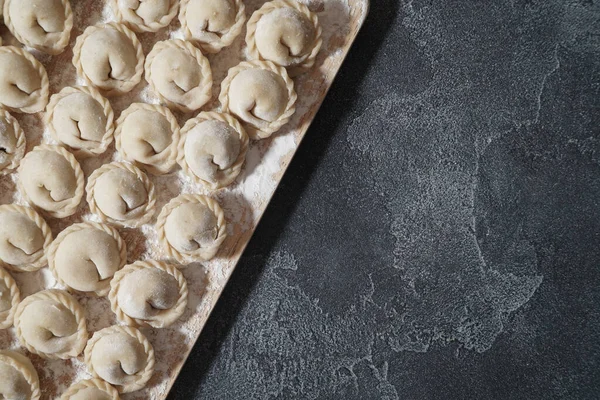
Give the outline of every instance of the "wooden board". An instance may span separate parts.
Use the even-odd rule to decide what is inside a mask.
[[[294,79],[298,96],[297,110],[290,122],[271,138],[250,144],[245,166],[240,176],[230,188],[211,193],[195,184],[178,170],[172,174],[160,177],[151,177],[157,188],[159,209],[178,193],[208,193],[221,203],[228,221],[228,237],[217,257],[209,262],[192,264],[181,270],[188,281],[190,295],[187,310],[178,323],[166,329],[142,329],[152,343],[156,353],[156,371],[145,389],[121,396],[125,399],[165,399],[168,393],[215,305],[291,160],[324,99],[368,12],[369,0],[315,0],[306,4],[318,14],[323,30],[323,45],[314,69]],[[102,0],[71,0],[76,20],[69,48],[63,53],[54,57],[32,52],[45,65],[50,77],[51,93],[55,93],[64,87],[84,83],[76,77],[71,61],[73,45],[76,37],[89,25],[114,20],[112,13]],[[28,353],[39,374],[44,399],[56,398],[74,382],[89,377],[81,356],[71,360],[46,360]],[[157,243],[153,222],[138,229],[119,229],[128,246],[128,262],[149,258],[163,259],[164,255]],[[230,47],[215,55],[208,55],[214,76],[213,99],[203,110],[217,109],[220,84],[228,69],[245,59],[244,31]],[[75,295],[86,310],[89,331],[93,332],[117,323],[106,299],[83,295]],[[24,297],[45,288],[60,287],[46,267],[35,273],[13,273]],[[39,143],[54,143],[43,125],[43,113],[29,115],[15,115],[26,132],[28,152]],[[110,98],[116,117],[132,102],[139,101],[159,103],[144,81],[131,94]],[[16,174],[0,178],[0,204],[25,203],[16,189]],[[168,28],[156,34],[138,34],[146,55],[156,41],[180,37],[179,24],[176,19]],[[62,230],[73,223],[85,220],[97,220],[86,205],[73,216],[65,219],[47,218],[55,236]],[[119,158],[112,145],[102,157],[81,161],[86,176],[102,164]],[[12,329],[0,330],[0,348],[21,348]],[[264,0],[245,0],[247,16],[263,4]],[[18,44],[2,26],[0,32],[5,44]],[[191,115],[176,114],[181,126]]]

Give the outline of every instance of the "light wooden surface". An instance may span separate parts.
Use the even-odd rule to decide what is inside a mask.
[[[298,147],[327,93],[367,14],[369,0],[315,0],[308,5],[318,13],[323,30],[323,45],[314,68],[307,73],[295,78],[296,88],[299,97],[296,113],[288,124],[271,138],[251,144],[245,165],[240,176],[231,187],[215,192],[209,192],[193,183],[178,170],[166,176],[151,177],[157,188],[159,209],[173,197],[181,193],[205,193],[215,197],[223,206],[228,222],[228,237],[216,259],[202,264],[194,264],[182,269],[190,289],[188,308],[178,323],[166,329],[141,329],[156,349],[156,372],[145,389],[121,396],[125,399],[165,399],[168,393],[215,305]],[[76,78],[71,62],[73,41],[88,25],[114,20],[111,11],[98,0],[72,1],[76,20],[69,47],[64,53],[52,57],[38,53],[33,54],[48,68],[52,94],[65,87],[83,83]],[[56,398],[73,383],[89,377],[81,357],[67,361],[42,359],[36,356],[30,356],[39,373],[44,400]],[[147,258],[162,259],[164,255],[157,243],[153,222],[139,229],[119,229],[128,246],[128,262]],[[219,109],[217,98],[221,81],[229,68],[245,59],[243,32],[230,47],[217,54],[208,56],[214,76],[213,100],[201,110]],[[86,310],[90,333],[116,323],[106,299],[87,295],[75,295]],[[46,288],[60,287],[45,267],[39,272],[13,274],[25,296]],[[28,151],[35,145],[53,141],[43,125],[43,113],[29,115],[15,115],[27,133]],[[144,81],[131,94],[109,98],[115,111],[115,119],[130,103],[138,101],[156,103],[157,99]],[[138,34],[146,55],[155,42],[179,35],[179,21],[174,21],[168,28],[155,34]],[[15,202],[24,203],[15,186],[16,175],[0,177],[0,204]],[[86,205],[76,215],[65,219],[47,218],[55,236],[69,225],[84,220],[96,220]],[[86,176],[102,164],[119,158],[112,145],[102,157],[81,161]],[[0,348],[20,348],[12,329],[0,331]],[[263,4],[265,0],[251,0],[246,2],[248,16]],[[18,44],[2,27],[0,31],[5,44]],[[176,114],[181,126],[192,114]]]

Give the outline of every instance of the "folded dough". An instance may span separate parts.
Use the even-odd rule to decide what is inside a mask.
[[[108,23],[88,27],[77,39],[73,51],[73,63],[79,76],[83,77],[89,85],[95,86],[105,91],[109,95],[126,93],[132,90],[140,81],[143,70],[144,58],[142,47],[134,32],[122,24]]]
[[[159,98],[169,106],[178,109],[183,112],[190,112],[198,109],[210,100],[212,88],[212,73],[208,59],[200,51],[189,42],[175,39],[157,42],[147,56],[145,67],[145,79]]]
[[[0,175],[4,175],[9,173],[16,169],[25,152],[26,142],[26,137],[18,121],[5,110],[0,109]]]
[[[94,171],[89,178],[86,189],[88,202],[91,211],[99,216],[102,220],[128,227],[138,227],[149,221],[154,214],[154,209],[156,201],[156,196],[154,186],[143,171],[131,164],[123,162],[114,162],[105,165]]]
[[[40,400],[39,378],[37,372],[29,359],[25,356],[15,351],[5,350],[0,350],[0,399],[21,400]]]
[[[43,65],[29,53],[19,48],[12,46],[4,46],[0,48],[0,105],[11,111],[25,113],[35,113],[43,110],[46,106],[48,102],[49,88],[49,82],[47,73]]]
[[[118,391],[112,386],[106,382],[95,377],[94,379],[84,380],[78,382],[70,386],[68,390],[64,392],[60,399],[63,400],[118,400],[120,399]]]
[[[211,189],[217,189],[226,186],[235,180],[239,173],[245,160],[249,140],[247,135],[239,122],[229,114],[213,112],[202,112],[198,116],[187,121],[182,131],[182,148],[178,156],[178,161],[182,167],[183,171],[197,182],[205,185]]]
[[[83,197],[84,185],[84,176],[80,166],[74,156],[62,147],[53,145],[39,145],[26,155],[21,162],[18,170],[19,174],[18,184],[21,193],[30,204],[39,209],[43,210],[53,217],[62,218],[74,214]]]
[[[50,228],[41,216],[29,207],[11,204],[9,205],[0,205],[0,266],[16,271],[34,271],[38,270],[46,264],[46,260],[45,251],[49,246],[52,241],[52,233]]]
[[[201,47],[203,51],[210,53],[215,53],[219,51],[223,48],[229,46],[240,33],[246,20],[244,3],[240,0],[182,0],[179,18],[185,38],[193,42]]]
[[[253,61],[249,62],[242,62],[237,66],[230,69],[227,76],[223,81],[219,98],[224,112],[230,112],[241,119],[250,138],[257,140],[270,136],[288,122],[295,111],[295,104],[297,97],[294,87],[294,82],[288,75],[284,67],[280,67],[269,61]]]
[[[104,224],[87,222],[72,225],[60,233],[51,245],[48,251],[48,262],[50,269],[58,281],[70,289],[83,292],[94,292],[98,295],[104,295],[108,293],[110,282],[115,272],[125,265],[127,255],[125,243],[116,229]]]
[[[52,96],[48,105],[45,116],[45,120],[54,139],[67,146],[73,151],[76,156],[88,156],[102,154],[112,141],[114,129],[113,121],[114,115],[110,102],[97,91],[91,87],[65,87],[58,93]]]
[[[138,32],[156,32],[170,24],[172,20],[177,13],[179,2],[178,0],[110,0],[110,4],[116,18],[119,22],[124,23],[131,29]]]
[[[258,10],[254,12],[248,22],[246,37],[249,57],[253,59],[266,60],[288,68],[291,76],[297,75],[312,67],[322,44],[321,29],[317,15],[309,10],[307,6],[293,0],[276,0],[266,3]]]
[[[216,201],[206,196],[198,195],[183,194],[171,200],[162,210],[158,218],[156,227],[161,244],[169,256],[184,264],[196,261],[207,261],[215,256],[221,244],[226,239],[226,224],[223,211]]]
[[[115,386],[120,393],[126,393],[135,391],[143,388],[154,372],[155,359],[153,347],[145,336],[138,330],[132,327],[115,325],[95,332],[85,348],[85,362],[92,375],[100,378]]]
[[[69,0],[5,0],[4,7],[4,22],[14,36],[22,43],[43,52],[54,55],[61,53],[68,44],[73,24],[73,15]]]
[[[111,289],[109,295],[112,309],[119,320],[129,325],[148,326],[156,328],[161,328],[171,325],[184,313],[187,302],[188,294],[187,284],[183,275],[175,266],[152,260],[138,261],[125,267],[116,273],[114,278],[111,282]]]
[[[177,155],[177,147],[179,143],[180,131],[179,125],[174,115],[168,108],[158,105],[142,103],[133,103],[125,110],[121,114],[117,122],[117,127],[115,133],[117,150],[126,160],[130,161],[156,175],[167,173],[172,169],[175,164]]]
[[[55,358],[66,359],[74,357],[80,354],[85,346],[88,335],[83,309],[76,299],[63,290],[51,289],[38,292],[25,298],[17,307],[14,321],[17,335],[22,345],[29,351],[46,358]]]
[[[6,329],[13,325],[14,314],[16,310],[16,307],[21,300],[20,291],[15,281],[9,273],[0,266],[0,329]]]

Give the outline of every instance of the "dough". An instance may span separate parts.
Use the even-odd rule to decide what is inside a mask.
[[[248,23],[246,38],[249,54],[252,59],[267,60],[288,68],[292,77],[312,67],[322,44],[321,31],[317,15],[309,10],[305,5],[293,0],[275,0],[266,3],[252,15]]]
[[[19,166],[19,190],[29,203],[35,207],[45,211],[50,215],[57,218],[62,218],[74,214],[83,196],[84,186],[84,176],[79,164],[73,155],[60,146],[48,145],[41,145],[36,147],[24,157]]]
[[[295,110],[295,104],[297,96],[294,90],[294,84],[284,68],[277,66],[271,62],[258,61],[243,62],[229,70],[227,77],[223,81],[219,98],[224,112],[230,112],[243,122],[249,136],[253,139],[259,139],[269,137],[288,121]]]
[[[128,227],[137,227],[149,221],[153,217],[156,198],[154,186],[145,173],[138,168],[128,163],[120,162],[115,162],[105,165],[93,172],[88,181],[87,190],[87,199],[91,211],[99,216],[102,220]]]
[[[221,244],[226,239],[226,225],[223,211],[216,201],[206,196],[185,194],[172,199],[162,210],[158,218],[157,225],[159,240],[165,249],[168,255],[183,264],[195,261],[207,261],[215,256]]]
[[[188,294],[187,283],[182,273],[173,266],[162,262],[147,260],[149,261],[138,261],[133,264],[125,266],[122,270],[117,273],[111,283],[111,290],[109,296],[111,307],[119,320],[131,325],[150,326],[157,328],[162,328],[170,325],[182,315],[186,308]]]
[[[127,255],[125,243],[119,234],[117,230],[107,225],[91,222],[87,222],[72,225],[60,233],[53,242],[48,252],[48,262],[51,270],[59,282],[71,289],[83,292],[94,292],[99,295],[104,295],[108,293],[110,282],[115,272],[125,265]]]
[[[248,147],[248,138],[245,131],[237,120],[228,114],[212,112],[202,112],[198,116],[187,121],[182,131],[183,151],[179,156],[179,161],[185,173],[196,181],[205,185],[211,189],[215,189],[226,186],[235,180],[242,168]]]
[[[131,91],[140,81],[143,70],[144,56],[140,42],[132,31],[123,24],[109,23],[88,27],[77,39],[73,51],[73,64],[76,68],[78,75],[84,78],[88,84],[104,90],[109,94],[121,94]]]
[[[7,271],[0,267],[0,329],[6,329],[13,325],[14,314],[16,310],[16,307],[21,300],[20,291],[15,281]]]
[[[61,400],[118,400],[120,399],[118,391],[114,387],[100,379],[94,378],[96,379],[83,380],[76,383],[69,387],[69,389],[61,396]]]
[[[48,105],[45,117],[46,122],[54,139],[66,146],[78,156],[88,156],[102,154],[112,141],[114,129],[113,121],[114,115],[110,102],[106,99],[96,90],[90,87],[83,87],[67,87],[52,96]]]
[[[95,332],[85,348],[85,362],[89,370],[94,376],[102,379],[115,386],[119,392],[126,393],[138,390],[145,386],[153,373],[155,361],[152,345],[140,331],[132,327],[124,326],[112,326]]]
[[[40,395],[39,380],[38,375],[30,360],[23,355],[15,351],[5,350],[0,350],[0,399],[15,400],[40,400]]]
[[[54,289],[38,292],[25,298],[17,307],[15,315],[15,326],[17,335],[22,345],[32,352],[46,358],[55,358],[66,359],[78,356],[84,348],[88,335],[83,309],[75,299],[65,291]]]
[[[119,117],[115,134],[116,138],[116,147],[123,157],[154,174],[163,174],[169,172],[175,164],[177,155],[177,147],[179,142],[180,132],[179,126],[175,117],[167,107],[142,103],[133,103]]]
[[[156,32],[170,24],[177,12],[179,0],[110,0],[110,4],[115,14],[116,19],[125,24],[131,29],[138,32]]]
[[[191,43],[180,40],[167,40],[156,43],[148,55],[145,65],[145,78],[159,98],[169,106],[178,109],[183,112],[190,112],[198,109],[210,100],[212,87],[212,72],[207,58],[196,48]]]
[[[26,137],[17,120],[8,113],[7,111],[0,109],[0,175],[4,175],[9,173],[16,169],[25,152],[26,142]]]
[[[10,205],[0,205],[0,265],[15,271],[34,271],[38,270],[46,264],[45,249],[49,246],[52,241],[52,233],[47,223],[43,220],[41,216],[32,209],[28,207],[10,204]]]
[[[35,113],[43,110],[46,106],[48,102],[49,86],[48,76],[44,66],[29,53],[19,48],[12,46],[4,46],[0,48],[0,105],[11,111],[25,113]]]
[[[186,39],[193,42],[201,47],[204,52],[215,53],[219,51],[223,48],[229,46],[240,33],[246,20],[245,11],[245,7],[242,0],[182,0],[181,8],[179,17],[184,35]]]
[[[22,43],[43,52],[54,55],[62,53],[69,42],[70,35],[73,25],[73,15],[69,0],[5,0],[4,7],[4,20],[11,33]]]

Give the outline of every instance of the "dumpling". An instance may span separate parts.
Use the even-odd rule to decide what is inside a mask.
[[[70,35],[73,25],[73,15],[69,0],[5,0],[4,7],[4,22],[14,36],[22,43],[43,52],[54,55],[62,53],[69,42]]]
[[[97,91],[91,87],[66,87],[52,96],[46,110],[45,119],[53,138],[73,151],[76,156],[88,156],[102,154],[113,140],[114,126],[113,121],[114,115],[110,102]]]
[[[179,17],[183,32],[186,39],[193,42],[201,47],[204,52],[215,53],[219,51],[223,48],[229,46],[240,33],[246,20],[244,4],[242,0],[182,0]]]
[[[63,400],[118,400],[120,399],[118,391],[112,386],[106,382],[97,378],[92,379],[83,380],[71,385],[67,391],[63,393],[60,399]]]
[[[73,63],[79,75],[89,84],[103,90],[109,95],[129,92],[140,82],[143,70],[144,58],[142,47],[134,32],[122,24],[108,23],[88,27],[77,39],[73,51]]]
[[[154,349],[146,337],[137,329],[132,327],[115,325],[95,332],[85,348],[85,362],[92,375],[100,378],[115,386],[120,393],[132,392],[143,388],[153,374],[155,362]]]
[[[277,66],[271,62],[259,61],[242,62],[237,66],[230,69],[227,76],[223,81],[219,98],[223,111],[233,114],[242,121],[250,138],[256,140],[269,137],[287,123],[295,111],[295,105],[297,97],[294,87],[294,82],[288,75],[285,68]]]
[[[162,210],[158,218],[156,227],[159,240],[169,256],[184,264],[196,261],[207,261],[215,256],[220,246],[226,237],[226,224],[223,211],[216,201],[206,196],[198,195],[183,194],[171,200]]]
[[[309,10],[307,6],[293,0],[275,0],[266,3],[258,10],[254,12],[248,22],[246,41],[250,58],[261,60],[271,61],[278,65],[289,68],[290,75],[294,76],[305,71],[313,66],[317,54],[322,46],[321,29],[317,15]]]
[[[49,88],[49,82],[47,73],[43,65],[29,53],[19,48],[12,46],[4,46],[0,48],[0,105],[11,111],[25,113],[35,113],[43,110],[46,106],[48,102]]]
[[[245,159],[249,141],[246,133],[238,121],[229,114],[213,112],[202,112],[198,116],[187,121],[182,131],[182,149],[178,156],[178,160],[184,172],[196,181],[205,185],[211,189],[215,189],[226,186],[235,180],[240,172]]]
[[[0,205],[0,266],[16,271],[36,271],[43,267],[46,263],[46,257],[45,252],[52,242],[52,233],[50,228],[41,216],[29,207],[11,204],[9,205]]]
[[[126,263],[127,253],[125,243],[116,229],[107,225],[91,222],[73,224],[60,233],[51,245],[48,251],[48,262],[50,269],[58,281],[70,289],[83,292],[94,292],[98,295],[104,295],[108,293],[112,276]]]
[[[26,138],[24,133],[17,120],[6,111],[1,109],[0,110],[0,175],[4,175],[9,173],[16,169],[25,152],[26,144]]]
[[[18,185],[21,193],[28,202],[33,206],[44,211],[53,217],[62,218],[74,214],[82,199],[84,190],[84,176],[80,166],[74,156],[62,147],[51,145],[41,145],[36,147],[23,158],[18,169],[19,175]]]
[[[206,57],[190,43],[182,40],[167,40],[156,43],[148,55],[145,64],[145,79],[159,98],[169,106],[178,109],[183,112],[190,112],[198,109],[210,100],[213,80],[210,65]]]
[[[171,325],[184,313],[188,297],[187,283],[183,275],[175,266],[152,260],[138,261],[125,267],[116,273],[110,285],[111,289],[109,295],[112,309],[119,320],[129,325],[148,326],[156,328],[161,328]]]
[[[84,311],[80,304],[71,295],[64,291],[55,289],[51,289],[38,292],[27,297],[17,306],[14,320],[17,335],[22,345],[29,351],[45,358],[57,359],[66,359],[74,357],[80,354],[85,346],[88,336]]]
[[[87,200],[91,211],[99,216],[101,220],[127,227],[138,227],[149,221],[153,217],[156,200],[154,185],[143,171],[131,164],[123,162],[115,162],[105,165],[94,171],[89,178],[86,189],[87,193]]]
[[[14,315],[17,306],[21,299],[20,295],[20,291],[15,281],[9,273],[0,266],[0,329],[6,329],[13,325]]]
[[[142,103],[134,103],[121,113],[117,123],[115,134],[117,151],[126,159],[154,174],[162,174],[167,173],[175,166],[180,133],[180,129],[176,118],[168,108],[158,105]]]
[[[0,350],[0,399],[39,400],[41,395],[40,391],[38,375],[30,360],[25,356],[15,351],[7,350]]]
[[[138,32],[156,32],[170,24],[172,20],[177,13],[177,9],[179,4],[179,0],[111,0],[110,4],[116,18],[119,22],[124,23],[131,29]]]

